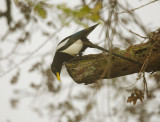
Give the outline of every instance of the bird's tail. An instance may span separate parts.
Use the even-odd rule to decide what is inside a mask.
[[[141,63],[126,57],[116,53],[112,52],[111,52],[108,50],[94,44],[89,41],[87,41],[86,44],[87,46],[92,48],[96,48],[105,52],[110,53],[115,56],[118,57],[122,58],[123,59],[131,62],[139,65],[142,66],[142,64]]]
[[[72,35],[73,38],[78,38],[76,39],[87,37],[99,24],[100,23],[96,24],[88,28],[82,30]]]
[[[86,29],[84,29],[84,30],[87,35],[84,36],[87,37],[99,24],[100,23],[96,24]]]

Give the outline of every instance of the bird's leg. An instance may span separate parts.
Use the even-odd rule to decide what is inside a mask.
[[[83,53],[81,52],[76,56],[78,57],[82,57]]]

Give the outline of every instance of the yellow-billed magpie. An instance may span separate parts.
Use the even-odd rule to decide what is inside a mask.
[[[98,24],[97,24],[85,29],[80,31],[63,39],[58,45],[56,49],[56,51],[51,67],[52,71],[56,76],[59,81],[60,81],[60,74],[63,63],[68,61],[74,58],[78,55],[82,55],[82,52],[88,47],[92,48],[96,48],[109,53],[109,51],[101,47],[94,44],[87,39],[87,36],[96,28]],[[142,64],[133,60],[118,54],[111,52],[112,55],[116,56],[129,61],[137,64],[142,66]]]

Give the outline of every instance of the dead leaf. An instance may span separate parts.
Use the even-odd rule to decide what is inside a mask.
[[[135,92],[130,95],[132,96],[128,97],[127,102],[127,103],[130,102],[130,103],[133,102],[134,106],[139,98],[140,102],[141,101],[142,104],[144,97],[144,93],[140,90],[135,89]]]

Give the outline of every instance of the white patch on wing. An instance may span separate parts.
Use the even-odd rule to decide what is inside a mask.
[[[67,48],[66,49],[61,51],[61,52],[69,54],[73,56],[77,55],[81,50],[83,48],[83,44],[82,40],[78,39],[80,40],[78,40],[71,45]]]
[[[61,43],[60,42],[56,49],[57,50],[64,46],[67,42],[68,42],[69,38],[67,39]]]

